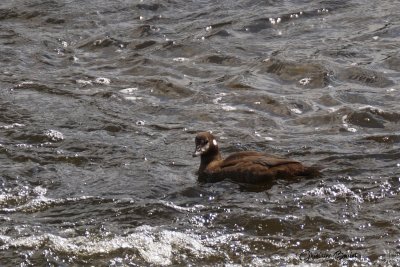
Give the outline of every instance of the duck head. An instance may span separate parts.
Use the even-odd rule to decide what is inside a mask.
[[[218,144],[215,138],[211,133],[207,132],[201,132],[196,135],[195,140],[195,151],[192,155],[194,156],[192,157],[203,156],[211,156],[218,155],[219,153],[218,148]]]

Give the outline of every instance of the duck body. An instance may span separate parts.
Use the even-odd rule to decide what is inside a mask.
[[[198,172],[198,180],[204,182],[217,182],[228,178],[236,182],[253,184],[264,183],[270,183],[278,179],[290,179],[296,177],[303,176],[307,177],[319,175],[318,170],[312,167],[308,167],[295,160],[278,157],[254,151],[245,151],[232,154],[225,159],[223,159],[219,151],[218,144],[214,136],[207,132],[200,132],[196,137],[195,141],[196,145],[196,149],[192,156],[200,156],[201,160]]]

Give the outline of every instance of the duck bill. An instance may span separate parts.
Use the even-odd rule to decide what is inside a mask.
[[[197,157],[201,155],[202,153],[201,147],[196,147],[196,149],[192,155],[192,157]]]

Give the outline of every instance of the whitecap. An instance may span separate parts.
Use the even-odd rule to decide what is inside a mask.
[[[0,194],[0,204],[5,208],[1,208],[0,211],[8,213],[19,212],[34,212],[49,207],[53,205],[63,204],[71,202],[80,202],[78,201],[94,198],[89,196],[74,197],[70,198],[61,198],[55,199],[46,197],[47,192],[47,188],[41,186],[37,186],[33,188],[29,188],[28,186],[22,186],[15,189],[15,193]]]
[[[34,145],[30,144],[21,143],[19,144],[14,145],[19,148],[25,148],[26,149],[34,147],[32,146]]]
[[[293,109],[290,109],[293,113],[298,114],[302,114],[302,111],[300,109],[296,108],[291,108]]]
[[[223,104],[221,108],[226,111],[233,111],[238,109],[235,107],[224,104]]]
[[[339,108],[335,107],[329,107],[328,110],[329,113],[333,113],[339,110]]]
[[[299,83],[304,86],[309,84],[311,82],[311,78],[305,77],[307,78],[301,78],[303,79],[299,80]]]
[[[125,236],[117,236],[107,239],[98,240],[85,236],[67,238],[48,233],[36,236],[13,238],[4,235],[0,235],[0,239],[3,244],[0,248],[2,250],[6,250],[10,247],[29,249],[46,246],[57,252],[85,257],[89,257],[101,254],[110,254],[124,249],[137,251],[141,258],[149,264],[164,266],[171,265],[175,256],[184,253],[188,253],[193,256],[202,259],[216,254],[216,251],[203,245],[201,240],[197,236],[193,236],[175,231],[163,230],[145,225],[136,228],[135,232]]]
[[[63,140],[64,138],[63,134],[60,132],[55,130],[49,129],[44,132],[44,135],[51,139],[51,140],[56,142],[59,141]]]
[[[160,201],[162,204],[166,206],[174,209],[178,211],[195,212],[203,209],[206,207],[203,205],[195,205],[191,207],[182,207],[173,203],[173,202],[164,201]]]
[[[26,126],[24,124],[16,123],[12,123],[12,124],[0,126],[0,128],[5,129],[10,129],[18,127],[22,127]]]
[[[346,115],[345,114],[342,118],[342,124],[345,129],[350,132],[357,132],[357,129],[353,127],[349,127],[348,122],[347,124],[347,120],[348,116]]]
[[[143,97],[129,96],[124,97],[125,100],[131,101],[135,101],[143,99]]]
[[[34,187],[32,191],[33,191],[33,193],[39,196],[44,195],[47,193],[47,189],[46,188],[39,186],[35,186],[37,187]]]
[[[138,88],[136,87],[131,87],[133,88],[129,88],[121,89],[119,92],[123,94],[132,94],[137,91],[138,91]]]
[[[97,84],[102,84],[107,85],[111,83],[111,80],[107,78],[103,77],[98,77],[100,78],[96,78],[94,82]]]
[[[222,99],[222,97],[218,97],[214,99],[211,101],[215,104],[219,104],[219,103]]]
[[[369,105],[366,105],[364,106],[359,107],[359,110],[370,110],[379,114],[382,114],[386,112],[383,109]]]
[[[144,126],[145,125],[145,121],[143,120],[138,120],[137,122],[136,120],[136,125],[140,126]]]
[[[173,58],[173,61],[177,62],[181,62],[188,61],[188,59],[183,57],[175,57],[177,58]]]
[[[324,186],[319,188],[315,188],[304,193],[303,196],[316,197],[325,198],[330,202],[336,202],[337,198],[342,198],[349,199],[358,203],[363,203],[364,199],[343,184],[334,184],[336,185],[328,186]]]
[[[93,84],[92,81],[88,80],[79,79],[75,81],[77,82],[75,83],[83,85],[84,86],[91,85]]]
[[[16,85],[14,88],[22,88],[26,85],[31,85],[36,84],[32,81],[25,81],[23,82],[22,82]]]

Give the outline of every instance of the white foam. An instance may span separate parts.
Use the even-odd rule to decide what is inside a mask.
[[[101,254],[110,254],[124,249],[137,251],[144,261],[151,265],[167,266],[172,264],[175,255],[184,251],[198,258],[202,258],[216,254],[214,250],[203,245],[201,240],[197,237],[174,231],[162,230],[145,225],[137,228],[135,232],[125,236],[117,236],[104,240],[94,240],[90,237],[82,236],[66,238],[52,234],[44,234],[36,236],[13,238],[4,235],[0,235],[0,239],[3,244],[0,248],[2,250],[6,250],[10,247],[34,249],[38,247],[46,246],[57,252],[86,257],[95,256]]]
[[[233,111],[238,109],[235,107],[224,104],[223,104],[221,108],[226,111]]]
[[[39,196],[45,195],[47,193],[47,189],[40,186],[35,186],[37,187],[33,188],[33,193],[34,193]]]
[[[329,113],[331,113],[335,112],[339,110],[339,108],[335,107],[329,107],[328,110]]]
[[[17,123],[12,123],[12,124],[0,126],[0,130],[1,128],[4,129],[10,129],[18,127],[23,127],[26,125]]]
[[[16,85],[14,88],[22,88],[26,85],[32,85],[35,83],[32,81],[25,81],[23,82],[22,82]]]
[[[98,84],[102,84],[107,85],[111,83],[111,80],[108,78],[102,77],[98,77],[100,78],[96,78],[94,82]]]
[[[214,99],[211,101],[215,104],[219,104],[219,103],[222,99],[222,97],[218,97]]]
[[[175,57],[177,58],[173,58],[173,61],[177,62],[181,62],[188,61],[188,59],[183,57]]]
[[[303,78],[299,80],[299,83],[302,85],[307,85],[311,82],[311,78],[305,77],[307,78]]]
[[[124,99],[130,101],[135,101],[140,100],[143,98],[141,97],[131,96],[127,96],[125,97],[124,98]]]
[[[80,79],[76,80],[76,83],[79,84],[86,86],[87,85],[91,85],[93,84],[91,80],[87,80]]]
[[[348,123],[347,122],[347,117],[349,116],[345,115],[342,118],[342,122],[343,126],[347,131],[352,132],[357,132],[357,129],[352,127],[349,127]]]
[[[319,188],[315,188],[306,192],[302,195],[307,196],[325,198],[330,202],[334,202],[339,198],[343,198],[352,200],[358,203],[362,203],[365,201],[362,197],[355,193],[343,184],[334,184],[336,185],[328,186],[324,186]]]
[[[19,144],[14,145],[19,148],[32,148],[33,146],[34,145],[30,144],[21,143]]]
[[[136,125],[140,126],[144,126],[145,125],[145,121],[143,120],[138,120],[136,123]]]
[[[182,207],[173,203],[174,202],[162,201],[163,200],[159,201],[164,205],[168,207],[172,208],[178,211],[195,212],[199,212],[197,211],[202,210],[206,207],[203,205],[195,205],[191,207]]]
[[[121,89],[119,92],[123,94],[132,94],[138,90],[138,88],[136,87],[131,87],[133,88],[129,88]]]
[[[359,107],[359,110],[363,110],[370,109],[372,111],[374,111],[380,114],[384,113],[385,111],[383,109],[369,105],[367,105]]]
[[[45,135],[53,141],[60,141],[64,139],[64,137],[62,133],[58,131],[50,129],[46,131],[45,130],[44,135]]]
[[[291,108],[293,109],[290,109],[293,113],[298,114],[302,114],[302,111],[300,109],[296,108]]]

